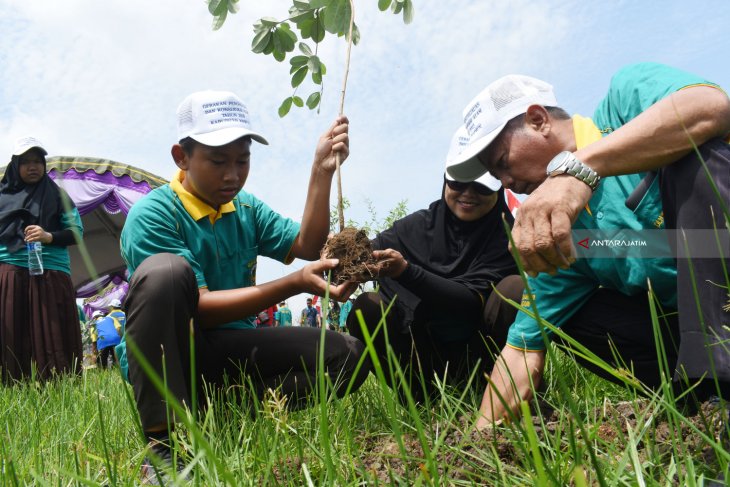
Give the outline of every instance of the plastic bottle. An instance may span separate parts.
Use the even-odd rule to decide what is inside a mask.
[[[28,252],[28,264],[29,274],[32,276],[38,275],[42,275],[44,271],[43,262],[42,250],[42,246],[41,242],[28,242],[26,245]]]

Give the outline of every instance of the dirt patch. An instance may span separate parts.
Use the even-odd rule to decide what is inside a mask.
[[[347,227],[341,232],[330,237],[323,247],[321,254],[322,258],[339,258],[339,264],[332,272],[331,282],[336,285],[349,281],[363,282],[376,278],[376,263],[372,257],[373,249],[366,232],[355,228]]]

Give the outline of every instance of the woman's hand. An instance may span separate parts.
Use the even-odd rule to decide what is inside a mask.
[[[41,227],[37,225],[31,225],[26,227],[24,231],[24,235],[26,243],[35,242],[40,242],[43,244],[50,244],[53,239],[52,235]]]
[[[373,257],[377,262],[377,266],[375,274],[379,277],[388,277],[396,279],[403,273],[408,265],[408,263],[404,258],[401,253],[393,249],[387,249],[380,251],[373,251]]]

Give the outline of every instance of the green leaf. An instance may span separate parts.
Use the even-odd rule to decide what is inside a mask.
[[[305,43],[304,42],[300,42],[299,44],[299,48],[301,52],[308,56],[308,57],[313,55],[313,53],[309,46]]]
[[[277,34],[280,38],[280,41],[284,51],[289,52],[293,51],[295,46],[298,39],[296,35],[290,28],[289,23],[282,23],[277,30]]]
[[[297,68],[305,65],[309,59],[308,56],[297,55],[290,58],[290,63],[293,67],[297,67]]]
[[[292,97],[287,97],[289,98],[284,99],[282,103],[278,109],[278,115],[282,118],[286,116],[289,112],[291,108],[292,102],[293,102]]]
[[[316,84],[321,85],[322,81],[322,73],[320,72],[315,72],[317,73],[312,73],[312,81]]]
[[[360,41],[361,36],[360,31],[356,24],[354,24],[353,27],[353,39],[352,41],[354,45],[357,45]]]
[[[324,10],[324,27],[326,31],[337,35],[346,33],[349,28],[349,23],[351,15],[349,0],[333,0],[332,4]]]
[[[258,32],[255,36],[252,42],[252,51],[255,53],[263,53],[267,45],[270,41],[272,36],[270,30],[266,29]]]
[[[227,3],[227,0],[208,0],[208,9],[210,14],[215,16],[220,15],[216,13],[220,7],[221,3]]]
[[[314,19],[308,19],[296,24],[298,28],[303,39],[310,38],[312,34],[312,31],[314,27],[315,23]]]
[[[272,54],[274,52],[274,48],[273,35],[272,35],[269,41],[264,49],[263,54],[268,55]]]
[[[414,15],[414,9],[413,5],[412,0],[405,0],[403,10],[403,19],[405,24],[409,24],[413,21]]]
[[[321,96],[320,92],[314,92],[306,99],[306,104],[308,108],[313,109],[315,108],[319,105]]]
[[[221,14],[214,17],[212,28],[215,32],[215,30],[219,30],[223,25],[227,17],[228,10],[226,9],[227,10],[223,10]]]
[[[270,27],[275,27],[279,24],[278,20],[272,17],[264,17],[258,20],[265,26]]]
[[[313,24],[313,29],[311,35],[312,40],[317,43],[321,42],[325,36],[325,31],[323,23],[321,16],[318,16]]]
[[[316,73],[320,72],[320,67],[321,63],[318,57],[314,55],[309,58],[309,59],[307,63],[308,68],[314,73]]]
[[[276,48],[273,52],[273,56],[277,61],[282,62],[286,57],[286,53],[280,50],[276,50]]]
[[[324,8],[328,7],[333,3],[340,0],[310,0],[310,8],[316,9],[319,8]]]
[[[378,7],[380,11],[385,11],[390,6],[391,2],[391,0],[379,0],[378,3]]]
[[[229,12],[234,14],[238,12],[240,7],[238,3],[239,0],[229,0],[228,6],[228,10]]]
[[[301,97],[297,96],[293,96],[292,98],[293,102],[294,105],[298,107],[303,107],[304,103]]]
[[[296,8],[300,10],[306,10],[311,8],[310,2],[306,1],[298,0],[294,0],[293,3],[294,8]]]
[[[403,4],[396,1],[391,6],[391,10],[393,13],[394,14],[399,14],[403,8]]]
[[[291,84],[293,88],[297,87],[302,83],[306,76],[308,72],[307,65],[298,69],[293,75],[291,80]]]

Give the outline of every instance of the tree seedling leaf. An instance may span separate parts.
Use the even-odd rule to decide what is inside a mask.
[[[311,109],[315,109],[318,105],[320,102],[321,95],[320,92],[314,92],[307,98],[306,103],[307,107]]]
[[[282,118],[286,116],[289,112],[293,101],[292,97],[287,97],[289,98],[284,99],[278,110],[278,115]]]

